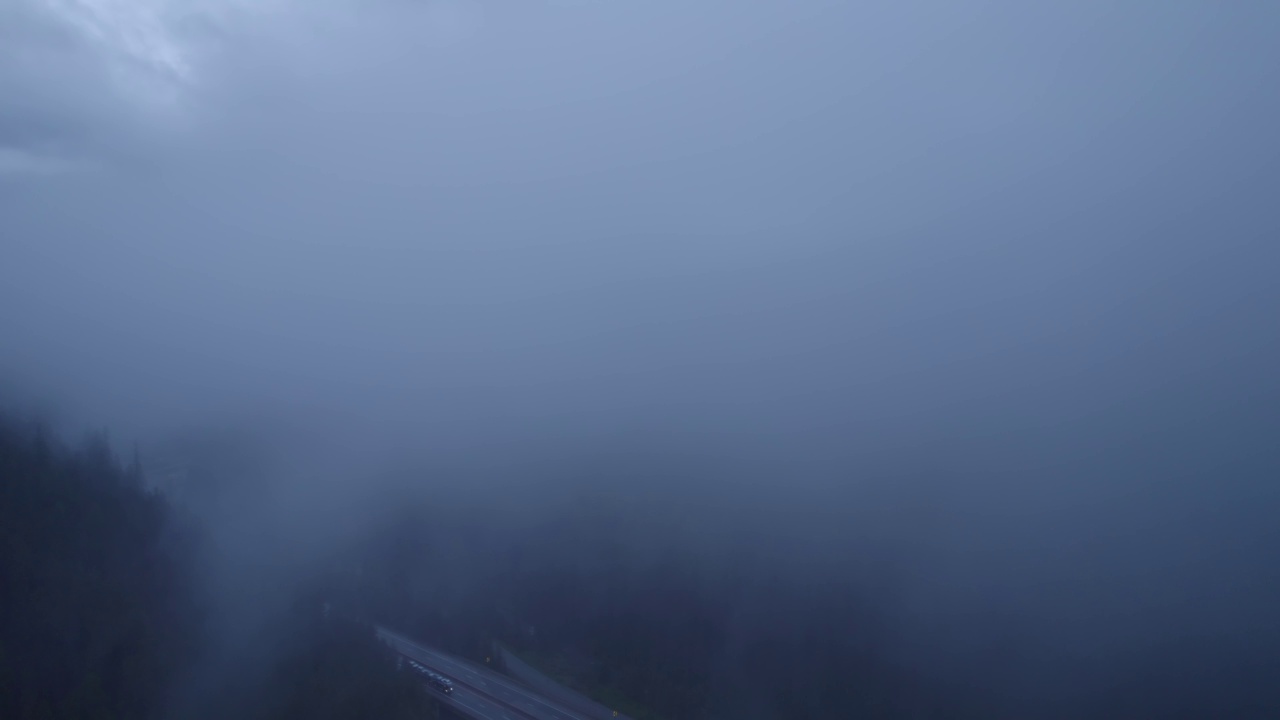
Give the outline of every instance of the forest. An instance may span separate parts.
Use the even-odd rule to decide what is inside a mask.
[[[396,670],[395,660],[367,626],[323,615],[320,605],[299,586],[288,612],[273,618],[274,633],[262,639],[256,674],[221,670],[209,675],[210,603],[197,574],[205,536],[197,519],[177,512],[161,493],[147,487],[140,458],[119,462],[104,432],[93,434],[76,447],[63,443],[40,424],[6,418],[0,421],[0,717],[27,720],[158,718],[164,717],[289,719],[294,718],[435,718],[439,710],[414,680]]]
[[[957,612],[930,626],[904,606],[902,587],[914,561],[905,556],[876,564],[856,564],[847,559],[790,563],[759,538],[767,523],[730,520],[743,534],[707,541],[689,519],[689,504],[645,500],[674,497],[669,487],[642,489],[602,480],[588,492],[566,491],[569,500],[528,526],[492,510],[484,520],[456,508],[446,493],[399,505],[395,518],[379,525],[335,559],[324,590],[327,597],[455,653],[481,661],[499,641],[552,676],[640,720],[750,718],[1142,718],[1260,717],[1280,701],[1280,692],[1268,681],[1278,667],[1268,641],[1204,636],[1163,639],[1118,656],[1075,656],[999,612]],[[540,480],[539,494],[554,492]]]
[[[231,525],[230,536],[247,538],[235,558],[218,557],[229,531],[211,524],[202,504],[236,515],[248,510],[227,497],[252,497],[257,462],[224,439],[204,447],[185,490],[198,501],[175,504],[148,479],[145,454],[120,462],[105,432],[69,445],[37,423],[7,420],[0,427],[0,717],[30,719],[77,718],[436,718],[443,713],[371,632],[375,622],[481,662],[501,643],[551,676],[638,720],[741,718],[1132,718],[1254,717],[1277,705],[1274,657],[1266,641],[1184,636],[1121,657],[1073,658],[997,614],[963,614],[926,628],[903,607],[903,589],[914,561],[908,554],[874,564],[845,556],[780,554],[764,515],[712,513],[713,496],[674,502],[673,484],[633,482],[636,476],[672,475],[635,460],[615,479],[583,484],[540,477],[537,484],[505,505],[476,487],[452,493],[437,481],[396,497],[356,533],[331,539],[321,562],[309,564],[280,550],[242,526]],[[958,661],[936,653],[966,637],[979,639]],[[271,568],[272,582],[253,581],[255,562]]]

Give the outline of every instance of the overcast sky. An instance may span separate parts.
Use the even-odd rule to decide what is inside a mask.
[[[841,3],[551,1],[324,2],[20,0],[0,10],[0,157],[4,366],[24,383],[57,390],[102,423],[147,424],[253,400],[426,415],[445,402],[534,423],[544,414],[647,413],[820,423],[861,405],[877,423],[935,419],[965,404],[1000,405],[1054,386],[1103,384],[1128,362],[1142,365],[1124,392],[1252,362],[1273,343],[1276,157],[1276,11],[1270,3]]]
[[[134,438],[213,418],[273,416],[320,424],[401,450],[432,443],[489,449],[494,438],[576,438],[641,426],[769,456],[788,471],[770,482],[815,489],[868,476],[931,478],[927,492],[968,521],[947,531],[1019,567],[1085,558],[1127,542],[1080,592],[1114,595],[1139,564],[1196,599],[1239,592],[1277,557],[1274,537],[1280,418],[1280,49],[1280,5],[1270,2],[940,2],[528,0],[351,1],[11,0],[0,6],[0,372],[11,396],[46,403]],[[1047,556],[966,529],[999,522],[1038,536]],[[1064,585],[1025,586],[1023,593],[1054,594]]]

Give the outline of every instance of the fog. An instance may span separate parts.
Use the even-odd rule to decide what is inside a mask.
[[[20,0],[0,10],[0,382],[7,403],[38,408],[74,426],[110,427],[121,447],[171,448],[181,439],[230,432],[263,449],[245,497],[216,521],[226,542],[269,533],[284,565],[322,553],[386,520],[385,508],[410,493],[443,494],[506,527],[534,527],[585,485],[606,496],[680,509],[687,553],[708,543],[748,543],[808,579],[848,579],[887,565],[905,653],[958,668],[995,643],[993,627],[1107,668],[1182,639],[1276,649],[1280,592],[1280,374],[1280,180],[1279,9],[1266,3],[856,3],[551,1],[84,3]]]

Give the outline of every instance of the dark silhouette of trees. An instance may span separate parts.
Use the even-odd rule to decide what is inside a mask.
[[[104,433],[93,434],[78,448],[63,446],[40,424],[22,424],[0,417],[0,718],[19,720],[108,720],[165,717],[173,711],[172,697],[179,680],[196,667],[208,641],[201,623],[207,611],[193,572],[201,535],[192,521],[180,519],[160,493],[145,488],[142,461],[136,449],[127,467],[118,462]],[[250,678],[228,678],[215,681],[220,701],[199,709],[211,718],[240,717],[268,720],[387,718],[406,720],[437,717],[438,708],[412,676],[398,671],[394,655],[376,639],[371,628],[325,615],[314,601],[274,624],[282,629],[277,638],[264,639],[260,654],[270,659],[263,674]]]
[[[194,654],[199,611],[184,565],[194,537],[176,528],[163,497],[145,490],[117,462],[103,433],[92,435],[77,449],[60,446],[43,428],[0,419],[0,716],[7,718],[150,718],[159,713],[168,684]]]

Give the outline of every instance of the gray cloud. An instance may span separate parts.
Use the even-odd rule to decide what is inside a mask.
[[[56,157],[39,155],[22,149],[0,147],[0,176],[34,175],[41,176],[55,175],[75,171],[81,167],[77,163]]]
[[[1228,41],[1249,30],[1246,10],[1214,17],[1185,7],[1156,17],[991,5],[932,12],[821,6],[783,12],[759,2],[728,13],[607,4],[458,10],[441,23],[421,8],[390,6],[307,25],[280,14],[226,35],[218,61],[192,72],[181,119],[149,117],[97,134],[95,150],[126,164],[117,175],[60,194],[62,235],[19,261],[63,262],[95,271],[129,265],[137,270],[100,281],[145,305],[180,338],[152,343],[223,361],[200,380],[233,385],[305,362],[329,364],[318,376],[346,385],[455,386],[539,373],[556,383],[615,372],[666,379],[686,373],[702,388],[732,382],[734,370],[701,373],[694,368],[823,362],[836,390],[875,377],[953,367],[935,381],[955,389],[954,371],[982,374],[983,354],[1034,353],[1051,364],[1054,351],[1120,352],[1093,333],[1128,320],[1141,331],[1140,304],[1127,300],[1141,283],[1158,289],[1221,248],[1166,233],[1177,225],[1165,208],[1202,204],[1207,211],[1245,200],[1223,188],[1264,183],[1269,154],[1243,151],[1238,138],[1256,137],[1276,114],[1260,87],[1268,66],[1249,57],[1255,44]],[[229,370],[244,341],[259,348],[247,376]],[[112,239],[75,252],[90,227],[111,228]],[[137,331],[139,306],[113,322]],[[421,41],[462,26],[455,43]],[[21,232],[53,231],[37,216]],[[99,308],[85,298],[62,307]]]

